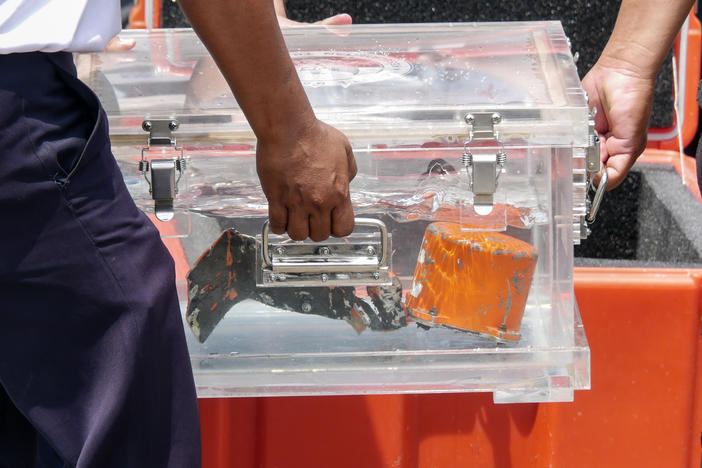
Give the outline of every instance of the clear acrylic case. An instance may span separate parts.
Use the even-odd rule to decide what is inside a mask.
[[[270,235],[266,258],[262,253],[261,234],[268,210],[255,169],[255,137],[203,45],[191,30],[124,31],[137,42],[132,51],[80,55],[76,58],[80,75],[100,97],[109,117],[113,149],[135,201],[144,210],[172,220],[157,221],[176,260],[191,269],[224,230],[233,228],[256,241],[253,290],[222,315],[207,337],[186,331],[200,397],[490,391],[497,402],[571,401],[574,390],[590,388],[589,350],[573,295],[573,244],[579,242],[586,210],[587,157],[593,145],[590,115],[567,42],[559,22],[430,24],[286,28],[285,38],[316,115],[344,132],[351,140],[359,171],[351,186],[356,215],[384,223],[388,237],[386,275],[323,273],[318,264],[329,265],[347,251],[362,252],[352,263],[374,263],[383,251],[383,232],[361,228],[353,240],[331,240],[321,245],[294,247],[289,241]],[[358,310],[383,315],[372,293],[396,282],[402,290],[395,306],[406,312],[411,293],[417,295],[418,263],[427,253],[427,226],[437,221],[459,225],[469,239],[507,239],[534,251],[534,264],[520,317],[510,335],[493,326],[494,333],[419,320],[411,315],[383,329]],[[366,305],[349,311],[315,310],[313,302],[283,307],[265,299],[271,288],[292,294],[330,286],[326,279]],[[279,271],[264,285],[261,264],[281,265],[300,252],[308,252],[318,262],[308,285],[282,285]],[[431,288],[459,291],[483,284],[457,270]],[[178,278],[184,316],[191,287],[182,273]],[[495,272],[486,267],[478,272],[489,284]]]

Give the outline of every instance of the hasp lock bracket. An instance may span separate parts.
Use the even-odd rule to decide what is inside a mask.
[[[498,186],[499,175],[503,172],[507,157],[498,132],[495,126],[502,121],[502,117],[499,113],[491,112],[478,113],[477,112],[465,114],[464,120],[468,126],[468,137],[464,144],[464,150],[461,157],[461,162],[468,172],[470,189],[474,196],[474,208],[476,213],[485,215],[491,213],[494,203],[494,196]]]
[[[177,147],[173,132],[179,128],[180,124],[176,119],[145,119],[142,123],[142,129],[149,133],[146,146],[142,148],[139,169],[142,173],[149,186],[149,191],[154,201],[154,209],[157,218],[162,221],[170,221],[174,215],[174,199],[178,191],[178,184],[186,166],[182,147]],[[151,156],[147,160],[147,155]]]

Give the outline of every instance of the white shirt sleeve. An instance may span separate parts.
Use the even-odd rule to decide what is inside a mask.
[[[99,51],[121,30],[120,6],[118,0],[0,0],[0,54],[35,51],[48,52],[66,51],[73,52],[84,52]]]

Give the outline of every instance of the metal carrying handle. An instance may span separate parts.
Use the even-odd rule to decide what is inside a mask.
[[[586,221],[589,223],[594,223],[597,214],[607,186],[608,180],[608,174],[605,166],[604,170],[602,174],[590,207],[589,213],[587,214]],[[588,192],[593,189],[592,180],[587,183],[589,188]]]
[[[376,269],[379,267],[386,267],[388,258],[388,233],[386,225],[382,221],[371,218],[355,218],[355,227],[362,226],[377,228],[380,233],[380,251],[376,253],[378,257],[378,263],[372,269]],[[262,238],[261,242],[262,250],[262,260],[264,268],[272,267],[273,258],[271,254],[268,240],[270,231],[268,219],[263,223],[262,232]],[[317,263],[313,263],[307,264],[301,263],[296,266],[301,270],[312,269],[317,269],[321,266]],[[327,265],[332,270],[337,266],[331,263]],[[367,268],[361,268],[364,270]]]

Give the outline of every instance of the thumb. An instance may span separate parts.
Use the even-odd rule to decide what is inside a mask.
[[[341,13],[343,14],[338,14],[324,19],[317,22],[313,24],[332,26],[333,25],[345,25],[352,24],[352,17],[345,13]]]
[[[135,46],[136,41],[133,39],[123,39],[118,36],[113,37],[105,47],[104,51],[109,52],[122,52],[130,50]]]

